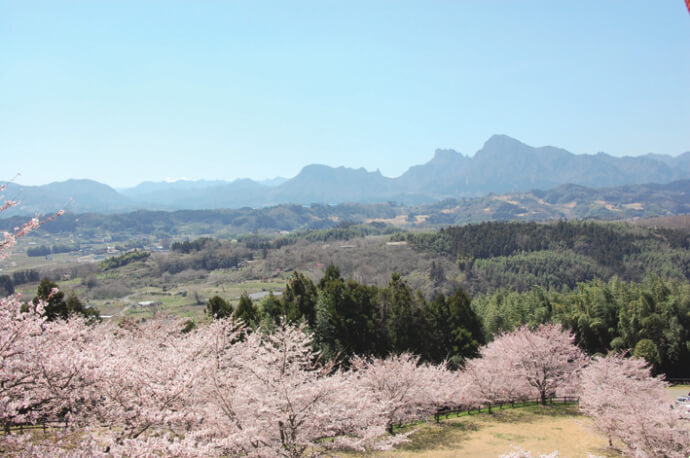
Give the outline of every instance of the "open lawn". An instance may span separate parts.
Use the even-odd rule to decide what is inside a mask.
[[[411,435],[411,441],[394,451],[385,453],[377,453],[376,456],[395,457],[496,457],[513,450],[513,446],[517,446],[534,454],[550,453],[557,449],[561,457],[587,457],[589,453],[597,456],[616,457],[622,455],[608,447],[607,439],[591,429],[591,421],[586,417],[579,415],[577,405],[553,405],[544,407],[536,406],[495,411],[491,415],[484,413],[442,420],[440,424],[430,422],[409,428],[418,430]]]
[[[690,385],[676,385],[668,388],[667,392],[669,396],[669,401],[674,402],[678,396],[685,396],[689,395],[690,391]]]

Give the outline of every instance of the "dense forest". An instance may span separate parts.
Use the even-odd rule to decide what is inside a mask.
[[[272,328],[282,321],[306,323],[314,334],[315,345],[323,357],[329,360],[346,361],[353,355],[381,356],[408,351],[421,355],[425,360],[439,363],[447,358],[454,367],[461,366],[465,358],[477,356],[477,350],[484,341],[481,322],[470,306],[472,300],[461,288],[448,298],[440,294],[430,302],[417,293],[395,272],[386,288],[365,285],[342,277],[338,268],[331,265],[317,284],[298,271],[292,274],[281,297],[270,294],[256,304],[244,293],[235,309],[221,297],[210,298],[207,308],[208,313],[217,318],[232,316],[254,327]]]
[[[189,282],[212,271],[235,271],[238,278],[274,278],[292,270],[282,293],[252,301],[248,295],[219,297],[204,294],[187,285],[198,305],[206,303],[209,315],[239,317],[255,327],[275,325],[282,320],[306,323],[313,333],[316,347],[325,358],[342,361],[355,354],[382,356],[392,352],[411,351],[434,363],[447,359],[456,367],[475,354],[479,345],[520,326],[557,322],[576,332],[578,344],[591,354],[627,349],[653,363],[654,370],[673,376],[689,376],[690,363],[690,263],[688,231],[652,227],[584,222],[549,223],[487,223],[447,228],[434,233],[413,232],[389,234],[391,227],[377,223],[363,225],[340,223],[337,227],[277,236],[250,233],[229,241],[206,238],[173,242],[170,253],[135,251],[108,259],[100,264],[70,267],[71,277],[77,277],[91,299],[121,297],[138,288],[134,282],[162,287],[162,295],[173,282]],[[0,285],[9,295],[15,285],[38,280],[36,271],[21,271],[0,277]],[[301,270],[320,262],[331,265],[323,270]],[[391,247],[386,244],[395,241],[408,243]],[[381,282],[380,272],[388,272]]]
[[[510,291],[503,289],[471,299],[461,288],[447,297],[441,294],[429,301],[413,289],[395,273],[386,288],[378,288],[342,278],[337,267],[330,266],[321,280],[316,284],[299,272],[293,273],[282,296],[268,295],[256,304],[244,293],[235,309],[222,298],[212,298],[207,308],[209,314],[219,317],[233,316],[255,326],[272,327],[284,319],[293,322],[305,322],[314,333],[314,341],[322,356],[328,359],[344,359],[355,354],[383,355],[405,351],[421,355],[424,360],[437,363],[447,358],[454,367],[460,367],[466,358],[475,356],[479,345],[504,332],[511,331],[524,324],[535,326],[556,321],[575,333],[578,345],[590,354],[629,350],[636,356],[643,357],[652,364],[655,371],[678,377],[690,375],[690,284],[650,276],[640,283],[626,282],[615,279],[607,283],[597,280],[578,284],[575,289],[551,290],[535,287],[525,292]]]
[[[573,288],[580,282],[596,279],[608,280],[614,277],[630,281],[641,282],[648,273],[679,280],[690,280],[690,235],[682,231],[663,228],[645,228],[612,223],[576,222],[560,222],[545,224],[512,222],[508,223],[494,222],[445,228],[433,233],[402,233],[394,235],[393,240],[406,241],[417,249],[453,258],[464,275],[463,285],[472,293],[485,292],[503,288],[525,291],[535,285],[547,288]]]
[[[690,284],[684,281],[666,280],[659,277],[649,276],[639,283],[621,281],[615,278],[607,282],[596,280],[579,284],[571,290],[548,290],[538,287],[522,292],[501,289],[492,293],[475,297],[472,303],[473,310],[481,317],[487,338],[505,331],[510,331],[523,324],[535,325],[554,321],[562,324],[576,334],[578,344],[590,354],[605,354],[610,351],[631,350],[634,355],[643,357],[652,364],[656,372],[662,372],[671,377],[690,376]]]

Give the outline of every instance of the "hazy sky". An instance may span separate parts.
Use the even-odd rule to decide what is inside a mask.
[[[556,145],[577,153],[607,152],[619,156],[652,152],[676,155],[690,149],[690,17],[683,0],[473,1],[237,1],[0,1],[0,181],[21,173],[20,184],[39,184],[71,178],[90,178],[118,187],[169,178],[216,179],[292,177],[309,162],[379,169],[386,176],[398,176],[412,165],[427,162],[439,146],[472,155],[492,133],[504,133],[533,146]]]

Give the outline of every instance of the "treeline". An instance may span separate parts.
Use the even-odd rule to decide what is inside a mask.
[[[364,225],[344,222],[334,228],[308,231],[297,232],[277,238],[255,233],[239,236],[233,241],[220,240],[204,237],[195,240],[174,242],[171,247],[172,252],[181,256],[169,256],[165,259],[158,259],[160,271],[173,274],[190,269],[217,270],[237,267],[244,261],[254,259],[259,256],[265,259],[269,250],[276,250],[296,243],[303,240],[315,242],[345,241],[370,235],[386,235],[394,233],[395,229],[382,223],[372,223]]]
[[[442,229],[435,233],[415,233],[395,234],[391,239],[395,241],[404,240],[417,249],[453,257],[464,276],[464,284],[472,294],[494,290],[499,287],[524,291],[533,285],[549,288],[572,288],[579,283],[597,278],[609,279],[615,276],[624,280],[640,282],[649,273],[680,280],[690,280],[690,235],[684,232],[668,229],[647,229],[621,224],[561,221],[553,224],[490,222]]]
[[[671,377],[690,377],[690,284],[686,282],[667,280],[654,276],[649,276],[640,283],[628,282],[613,279],[607,282],[596,280],[578,284],[575,288],[562,290],[534,287],[524,292],[500,289],[490,294],[475,297],[472,303],[473,310],[482,318],[486,338],[516,328],[523,324],[534,326],[542,323],[557,322],[574,331],[581,348],[592,354],[631,349],[635,355],[643,357],[653,364],[655,372],[662,372]]]
[[[249,249],[256,250],[260,250],[279,249],[285,246],[294,245],[300,241],[317,242],[345,241],[375,235],[390,235],[401,231],[393,226],[382,223],[373,222],[366,224],[359,224],[351,222],[341,222],[335,227],[324,229],[319,229],[300,231],[296,231],[289,234],[277,237],[272,237],[256,234],[245,234],[236,238],[237,242],[242,244]]]
[[[389,226],[383,223],[355,224],[356,223],[342,222],[335,228],[316,230],[296,232],[274,240],[272,244],[272,248],[279,248],[286,245],[294,244],[301,240],[313,242],[344,241],[374,235],[389,235],[401,231],[393,226]]]
[[[511,222],[492,222],[444,228],[435,233],[413,233],[397,235],[398,239],[403,239],[420,248],[429,249],[459,257],[464,260],[483,259],[511,255],[523,252],[563,249],[570,249],[592,258],[601,264],[612,266],[621,263],[626,255],[640,252],[634,241],[653,237],[646,234],[634,234],[618,225],[595,223],[584,223],[560,221],[553,224],[546,224]]]
[[[171,247],[172,251],[187,254],[200,251],[210,244],[213,243],[213,239],[204,237],[192,241],[174,242]]]
[[[101,262],[101,267],[105,270],[109,270],[124,266],[133,262],[137,261],[146,260],[150,256],[150,252],[146,251],[132,251],[120,255],[111,257]]]
[[[53,246],[42,245],[35,247],[31,247],[27,249],[27,256],[31,257],[35,257],[46,256],[51,254],[66,253],[80,250],[79,244],[75,245],[51,245]]]
[[[144,210],[118,214],[83,213],[79,214],[67,213],[44,224],[42,230],[52,234],[63,233],[79,234],[88,238],[104,233],[117,234],[124,239],[128,236],[145,234],[160,237],[169,237],[191,232],[202,233],[246,234],[257,231],[274,232],[283,231],[328,229],[338,225],[337,221],[351,221],[360,222],[375,218],[387,219],[396,217],[403,209],[395,203],[365,204],[349,203],[336,205],[313,204],[307,207],[301,205],[287,204],[262,208],[250,208],[202,210],[156,211]],[[7,218],[0,218],[0,230],[9,231],[25,222],[26,216],[14,216]]]
[[[36,282],[40,280],[40,272],[33,270],[14,271],[11,275],[0,275],[0,298],[15,293],[15,287],[24,284],[32,282]]]
[[[156,258],[160,274],[166,272],[174,274],[187,270],[209,270],[236,268],[242,262],[253,258],[253,251],[240,244],[207,238],[201,238],[193,241],[175,242],[171,248],[176,255]]]
[[[439,295],[432,300],[425,299],[421,293],[414,291],[395,273],[386,287],[378,288],[342,278],[338,269],[331,265],[317,284],[298,272],[293,272],[281,297],[270,294],[255,304],[245,292],[236,306],[217,296],[208,300],[207,313],[211,316],[240,318],[253,327],[273,327],[282,320],[306,323],[313,333],[316,348],[325,359],[345,360],[354,354],[380,356],[406,351],[421,355],[424,360],[436,363],[449,359],[451,366],[460,367],[467,357],[475,357],[479,345],[524,324],[532,327],[555,322],[574,332],[579,346],[590,354],[605,354],[629,349],[636,356],[643,357],[653,365],[654,371],[672,377],[690,377],[690,284],[650,276],[640,283],[613,280],[606,282],[595,280],[578,284],[575,288],[545,289],[537,286],[522,292],[503,289],[471,299],[461,288],[448,297]]]
[[[484,343],[481,322],[470,306],[471,299],[461,288],[448,297],[440,295],[430,302],[416,292],[395,272],[386,288],[364,285],[352,280],[343,279],[338,268],[331,265],[327,269],[323,278],[316,284],[299,272],[293,272],[281,297],[270,294],[256,304],[244,293],[236,308],[220,297],[211,298],[207,307],[208,314],[221,318],[231,316],[243,320],[251,326],[269,328],[284,320],[291,322],[305,322],[313,332],[315,346],[322,356],[329,360],[347,361],[353,354],[380,356],[408,351],[421,355],[425,360],[437,363],[447,359],[457,368],[468,358],[477,356],[478,347]]]

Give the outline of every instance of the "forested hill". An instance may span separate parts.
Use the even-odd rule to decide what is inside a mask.
[[[690,280],[690,237],[687,232],[662,228],[646,228],[616,223],[561,222],[546,224],[512,222],[508,223],[494,222],[446,228],[434,233],[409,233],[396,235],[393,240],[406,241],[419,250],[429,250],[455,259],[463,275],[463,284],[472,292],[490,291],[502,288],[524,291],[535,285],[550,288],[575,287],[578,282],[616,277],[626,280],[639,281],[649,274],[681,280]]]
[[[375,223],[407,228],[437,227],[486,221],[542,221],[556,219],[630,219],[685,214],[690,213],[690,179],[663,185],[642,185],[595,189],[572,185],[568,185],[546,191],[533,191],[466,199],[449,199],[439,202],[415,206],[406,206],[393,202],[376,204],[304,205],[282,205],[260,208],[219,209],[215,210],[141,211],[108,215],[97,213],[71,214],[68,208],[68,213],[44,226],[46,231],[53,232],[106,232],[122,234],[153,234],[161,236],[220,233],[239,234],[257,231],[272,232],[329,228],[348,223]],[[15,216],[10,218],[0,218],[0,229],[9,230],[24,223],[26,217]],[[55,205],[50,213],[60,208]]]

